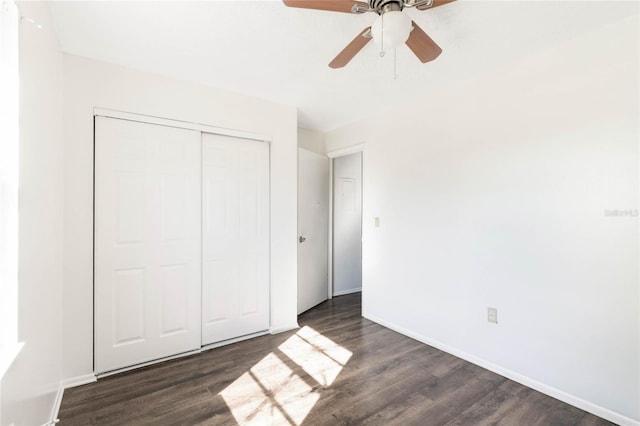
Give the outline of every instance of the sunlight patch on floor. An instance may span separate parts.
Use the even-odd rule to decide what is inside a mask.
[[[279,349],[298,365],[303,368],[306,373],[313,377],[318,384],[325,386],[331,385],[353,354],[351,352],[322,335],[310,327],[306,326],[280,346]]]
[[[278,350],[270,353],[220,393],[238,424],[267,425],[285,425],[300,426],[319,399],[321,387],[328,386],[333,383],[352,355],[352,353],[306,325],[281,345]],[[301,368],[302,377],[291,368]]]
[[[220,393],[238,423],[259,425],[274,424],[287,424],[300,425],[320,396],[313,389],[274,354],[270,353],[247,372]]]

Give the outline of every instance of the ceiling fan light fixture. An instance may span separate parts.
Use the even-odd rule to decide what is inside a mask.
[[[411,31],[412,22],[410,17],[401,11],[389,11],[378,17],[371,26],[371,30],[372,36],[376,44],[381,45],[383,50],[389,48],[395,48],[406,42]]]

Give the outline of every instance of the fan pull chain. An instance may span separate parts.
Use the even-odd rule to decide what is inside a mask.
[[[382,57],[386,56],[385,55],[384,46],[384,14],[382,14],[381,17],[381,34],[380,38],[381,40],[379,56]]]
[[[397,58],[396,54],[397,50],[398,49],[394,48],[394,74],[393,78],[396,79],[398,79],[397,68]]]

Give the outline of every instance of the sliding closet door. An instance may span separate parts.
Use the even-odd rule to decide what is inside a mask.
[[[96,116],[95,146],[95,372],[100,373],[196,349],[200,347],[201,235],[201,143],[200,132]]]
[[[202,344],[206,345],[266,330],[269,326],[269,148],[267,143],[203,133],[203,269],[202,306]]]

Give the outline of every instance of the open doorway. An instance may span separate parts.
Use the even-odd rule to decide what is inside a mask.
[[[299,314],[308,310],[326,300],[328,296],[327,287],[329,280],[328,252],[329,248],[330,190],[330,161],[326,156],[299,148],[298,153],[298,282],[297,313]]]
[[[363,291],[362,290],[362,148],[356,148],[328,154],[331,159],[331,203],[330,242],[331,252],[329,257],[330,261],[330,272],[329,297],[339,296]]]
[[[298,152],[298,300],[297,313],[300,314],[335,296],[355,294],[362,291],[362,175],[363,159],[362,148],[359,146],[322,155],[300,148]]]

